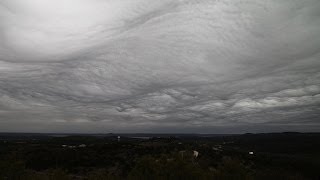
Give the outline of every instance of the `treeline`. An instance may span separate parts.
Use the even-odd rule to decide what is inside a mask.
[[[16,141],[0,142],[0,179],[19,180],[39,179],[44,180],[84,179],[88,180],[113,179],[130,179],[134,180],[145,179],[163,180],[168,179],[202,179],[225,180],[266,180],[275,179],[290,180],[319,179],[320,155],[318,149],[317,142],[313,142],[309,139],[316,141],[316,137],[309,137],[306,141],[316,146],[312,149],[301,151],[294,150],[303,147],[309,147],[308,143],[299,142],[302,138],[293,141],[285,136],[279,138],[266,136],[261,137],[250,135],[211,139],[190,139],[186,140],[173,138],[166,138],[143,140],[122,139],[118,143],[117,138],[111,139],[84,137],[74,137],[54,138],[43,140]],[[248,150],[253,150],[254,154],[248,154]],[[266,147],[263,141],[268,145],[273,147]],[[84,143],[86,147],[79,147]],[[285,150],[285,146],[291,149]],[[194,154],[195,150],[200,154]]]
[[[110,159],[116,163],[112,165],[98,166],[94,167],[90,166],[82,167],[78,165],[69,169],[69,168],[58,167],[56,168],[51,167],[46,169],[44,165],[40,170],[29,168],[24,161],[11,157],[0,163],[0,177],[4,179],[34,180],[38,179],[51,180],[86,179],[91,180],[114,179],[129,179],[138,180],[143,179],[147,180],[152,179],[158,180],[173,179],[171,180],[179,179],[183,180],[188,179],[206,179],[229,180],[249,180],[257,179],[261,180],[278,179],[299,180],[308,179],[298,172],[283,170],[285,169],[271,167],[259,169],[255,168],[255,164],[252,162],[246,162],[242,159],[229,157],[223,157],[213,162],[200,157],[195,158],[190,151],[182,156],[181,153],[169,154],[162,154],[159,156],[152,156],[148,155],[135,159],[133,165],[127,164],[131,161],[129,158],[127,163]]]

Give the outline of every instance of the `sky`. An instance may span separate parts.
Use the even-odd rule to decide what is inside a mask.
[[[320,132],[320,0],[314,0],[121,0],[0,0],[0,132],[23,132],[118,133],[135,132],[160,133],[246,133],[294,131],[309,132]]]

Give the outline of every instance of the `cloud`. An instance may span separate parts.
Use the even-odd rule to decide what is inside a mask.
[[[0,131],[83,132],[192,132],[223,133],[279,131],[319,131],[320,93],[320,39],[316,37],[320,34],[320,3],[316,0],[282,2],[273,0],[258,2],[251,0],[222,0],[208,1],[186,0],[175,1],[169,0],[156,2],[149,0],[128,1],[94,0],[67,0],[60,3],[44,0],[4,0],[0,5]]]

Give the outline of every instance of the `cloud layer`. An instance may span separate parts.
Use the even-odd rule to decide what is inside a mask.
[[[297,0],[287,1],[269,0],[260,2],[253,0],[135,0],[114,1],[110,0],[68,0],[61,2],[45,0],[2,0],[0,4],[0,131],[75,132],[180,132],[227,133],[282,131],[320,131],[320,125],[320,28],[320,2],[316,0]]]

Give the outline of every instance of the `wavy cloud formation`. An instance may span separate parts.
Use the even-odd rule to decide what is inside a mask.
[[[66,0],[62,2],[47,0],[2,0],[0,4],[0,131],[75,132],[181,132],[228,133],[282,131],[320,131],[320,125],[320,17],[320,0],[295,0],[289,1],[269,0],[265,1],[243,0],[121,0]]]

